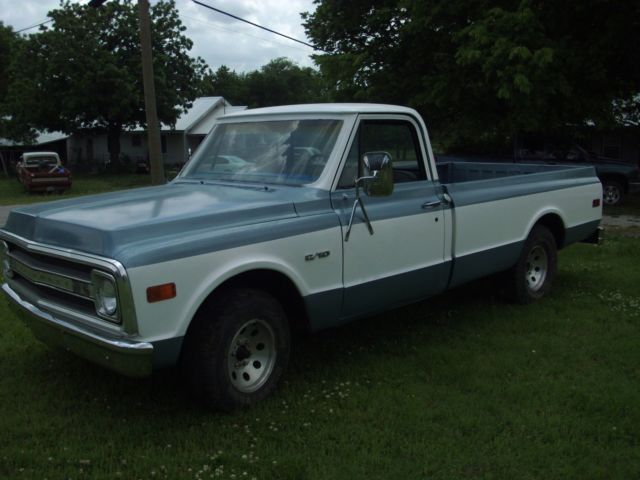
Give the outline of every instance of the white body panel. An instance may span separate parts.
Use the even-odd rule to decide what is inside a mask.
[[[374,235],[370,235],[364,222],[354,225],[349,241],[344,243],[344,284],[345,288],[443,263],[445,248],[444,244],[445,236],[444,232],[445,222],[441,221],[443,216],[442,210],[403,217],[373,221]]]
[[[582,186],[563,189],[459,207],[455,208],[454,236],[455,240],[454,256],[463,256],[524,240],[535,223],[546,214],[556,214],[561,218],[566,229],[585,223],[599,220],[601,216],[601,208],[589,208],[590,200],[601,197],[601,188],[599,184]]]
[[[251,245],[130,269],[129,273],[139,326],[139,336],[147,341],[152,341],[182,336],[200,305],[215,288],[234,276],[250,270],[267,269],[281,272],[291,279],[303,296],[342,287],[342,262],[341,229],[337,227],[310,233]],[[146,290],[149,286],[175,282],[178,295],[173,299],[151,304],[146,301]],[[306,261],[305,256],[322,251],[330,251],[329,257]]]

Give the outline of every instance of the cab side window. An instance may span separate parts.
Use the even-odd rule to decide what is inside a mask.
[[[362,174],[362,167],[359,161],[365,153],[375,151],[386,151],[391,155],[393,163],[394,183],[402,183],[415,181],[426,180],[426,174],[417,135],[415,129],[411,123],[404,121],[385,121],[369,120],[361,123],[351,147],[341,176],[338,183],[338,188],[352,188],[354,184],[354,179]]]

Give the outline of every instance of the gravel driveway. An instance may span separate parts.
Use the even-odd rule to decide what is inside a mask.
[[[603,216],[602,224],[603,226],[624,227],[634,227],[632,226],[640,227],[640,216],[628,215],[605,216],[607,215]]]

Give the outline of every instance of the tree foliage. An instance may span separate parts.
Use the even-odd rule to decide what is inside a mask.
[[[119,136],[123,129],[145,124],[145,116],[137,8],[132,0],[111,0],[98,9],[68,1],[61,2],[60,8],[48,12],[53,21],[52,28],[43,27],[39,33],[31,35],[24,41],[11,67],[14,80],[9,88],[13,111],[17,117],[37,128],[63,131],[69,133],[86,128],[102,128],[107,132],[112,163],[117,164],[120,150]],[[204,70],[204,62],[187,55],[193,43],[186,37],[173,0],[159,0],[151,9],[153,59],[157,108],[160,121],[171,125],[196,96],[199,78]]]
[[[504,139],[518,132],[563,130],[593,121],[604,126],[613,124],[615,100],[633,98],[640,90],[640,3],[608,0],[571,0],[563,3],[538,0],[484,0],[443,2],[434,0],[318,0],[315,13],[303,15],[307,34],[326,54],[316,56],[315,60],[331,86],[333,99],[392,102],[410,105],[422,112],[435,129],[444,147]]]
[[[17,36],[13,31],[11,27],[6,26],[0,21],[0,66],[2,67],[2,71],[0,71],[0,105],[6,100],[9,84],[9,78],[7,69],[15,50],[15,45],[18,40]]]
[[[323,93],[323,86],[319,73],[314,69],[307,67],[300,67],[290,60],[285,58],[276,58],[257,70],[246,73],[237,73],[223,65],[214,72],[209,72],[204,79],[202,88],[203,94],[223,96],[233,104],[243,104],[252,108],[279,105],[307,103],[322,101],[325,97]]]
[[[14,140],[27,142],[32,140],[34,136],[34,132],[25,123],[20,123],[10,110],[8,106],[9,94],[9,87],[12,81],[11,71],[9,68],[17,51],[24,40],[20,36],[16,34],[10,26],[6,26],[0,21],[0,138],[6,138]]]

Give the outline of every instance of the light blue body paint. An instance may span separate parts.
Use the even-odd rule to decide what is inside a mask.
[[[353,190],[331,192],[305,187],[269,186],[180,181],[167,185],[85,197],[16,208],[11,213],[4,230],[29,240],[90,253],[118,260],[127,268],[143,266],[341,226],[346,227],[348,215],[354,196]],[[305,297],[312,331],[336,325],[354,318],[432,296],[449,288],[511,267],[517,260],[522,247],[522,241],[508,245],[353,287],[322,292]],[[591,167],[574,168],[530,165],[448,163],[437,165],[447,190],[454,202],[445,209],[590,184],[598,181]],[[396,185],[396,191],[391,198],[364,198],[374,221],[418,214],[420,202],[442,198],[443,186],[438,182],[424,181]],[[591,222],[567,230],[565,245],[585,239],[597,228],[599,222]],[[180,352],[172,342],[167,351]],[[363,221],[357,215],[356,223]]]

